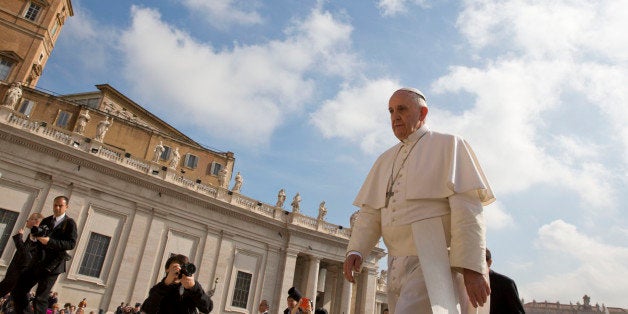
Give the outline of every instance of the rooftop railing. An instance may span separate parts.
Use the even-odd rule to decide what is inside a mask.
[[[149,176],[157,177],[165,181],[201,194],[266,217],[315,231],[346,239],[350,239],[351,229],[301,214],[288,212],[282,208],[270,205],[218,186],[204,184],[197,180],[190,179],[158,163],[141,159],[134,158],[124,151],[87,137],[43,122],[33,121],[29,117],[7,107],[0,105],[0,122],[47,139],[66,145],[82,152],[108,161]]]

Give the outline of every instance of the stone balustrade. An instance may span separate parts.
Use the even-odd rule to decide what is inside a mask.
[[[67,145],[75,149],[147,175],[159,178],[176,185],[225,202],[235,206],[278,221],[290,223],[297,226],[346,239],[350,239],[351,229],[330,223],[298,213],[291,213],[279,208],[228,190],[224,188],[200,183],[171,171],[162,171],[162,165],[154,162],[133,158],[122,150],[107,145],[75,133],[39,122],[30,120],[29,117],[6,107],[0,107],[0,122],[62,144]]]

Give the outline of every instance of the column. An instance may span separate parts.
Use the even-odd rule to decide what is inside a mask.
[[[125,230],[123,237],[119,244],[121,252],[120,256],[115,256],[116,261],[112,262],[111,274],[114,278],[111,288],[108,302],[103,304],[108,304],[104,309],[115,309],[122,302],[142,302],[142,300],[132,300],[132,291],[136,288],[137,279],[140,274],[141,269],[158,271],[150,259],[146,260],[146,264],[142,264],[144,248],[148,246],[149,250],[146,254],[151,254],[159,247],[153,243],[147,243],[146,235],[151,239],[157,239],[161,236],[163,227],[163,221],[154,219],[153,215],[150,213],[151,209],[139,207],[129,219],[128,224],[130,224],[129,231]],[[152,273],[145,273],[140,276],[146,280],[144,285],[149,289],[155,284],[152,279]],[[146,298],[147,294],[142,297]],[[141,291],[137,294],[145,292]],[[147,235],[147,228],[149,231]]]
[[[356,311],[360,313],[374,313],[375,311],[376,288],[377,270],[376,268],[364,268],[359,279],[360,281],[360,287],[359,291],[360,295],[358,299],[360,300],[356,306]]]
[[[320,263],[320,258],[313,256],[309,256],[307,284],[306,287],[305,296],[309,298],[314,302],[316,298],[318,285],[318,279]]]
[[[235,245],[233,239],[233,234],[221,230],[221,234],[218,240],[220,244],[218,249],[214,274],[214,278],[218,277],[219,278],[213,298],[214,308],[217,311],[224,309],[224,301],[226,301],[228,293],[227,278],[230,278],[231,272],[233,269]],[[206,288],[206,292],[213,288],[213,282],[211,287]]]
[[[134,221],[134,225],[139,224],[143,221],[149,225],[145,227],[131,230],[130,238],[137,236],[143,243],[139,250],[139,263],[135,264],[128,264],[137,267],[134,279],[131,283],[132,289],[129,293],[128,302],[141,302],[148,294],[149,290],[159,279],[164,270],[160,268],[163,251],[163,236],[166,231],[167,226],[163,216],[166,213],[155,211],[152,217],[142,217],[139,214]],[[138,253],[131,252],[134,249],[127,244],[125,255],[131,256]],[[146,227],[149,229],[148,233],[143,236],[140,234],[145,234]],[[112,299],[112,303],[119,302],[123,302]]]
[[[341,301],[340,308],[340,314],[351,314],[352,292],[353,284],[344,279],[342,279],[343,281]]]
[[[337,312],[333,310],[333,301],[335,298],[337,289],[336,288],[338,280],[338,275],[339,267],[336,265],[329,265],[327,268],[327,272],[326,276],[323,303],[323,308],[327,309],[329,313]]]
[[[216,278],[217,278],[224,283],[225,279],[215,276],[216,272],[215,266],[217,265],[217,260],[219,252],[219,248],[221,247],[221,239],[218,234],[211,233],[206,229],[206,235],[203,243],[199,245],[203,248],[200,252],[200,261],[198,265],[197,279],[208,293],[214,287]]]
[[[326,291],[326,285],[327,269],[321,267],[319,270],[317,285],[317,298],[318,298],[319,294],[318,293],[321,293],[321,296],[324,298]],[[314,307],[317,307],[317,301],[316,299],[312,301],[314,302]],[[324,299],[322,299],[320,303],[320,304],[324,304]]]
[[[283,274],[281,280],[277,282],[280,283],[279,289],[276,292],[277,297],[274,299],[278,300],[270,307],[276,309],[285,308],[285,302],[287,295],[287,291],[293,286],[294,280],[294,274],[296,266],[298,251],[294,249],[288,248],[286,251]]]

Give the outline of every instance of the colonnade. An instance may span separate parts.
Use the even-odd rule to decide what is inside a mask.
[[[312,300],[316,308],[323,307],[330,313],[348,314],[359,313],[378,313],[375,298],[377,286],[377,268],[364,267],[363,271],[356,278],[356,285],[345,280],[342,274],[342,262],[330,260],[307,254],[299,253],[294,256],[289,256],[290,262],[286,263],[284,282],[279,300],[279,309],[285,308],[288,288],[294,286],[301,291],[303,296]]]

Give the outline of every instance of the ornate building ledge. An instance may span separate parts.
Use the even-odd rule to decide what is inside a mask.
[[[202,183],[198,180],[191,179],[156,162],[136,158],[122,150],[77,133],[57,128],[49,125],[45,122],[31,120],[30,118],[10,108],[2,106],[0,110],[0,122],[31,134],[65,145],[69,148],[107,161],[144,175],[163,180],[163,181],[220,201],[279,222],[285,223],[348,240],[351,234],[351,229],[298,213],[289,212],[279,207],[264,203],[241,194],[222,187]]]

